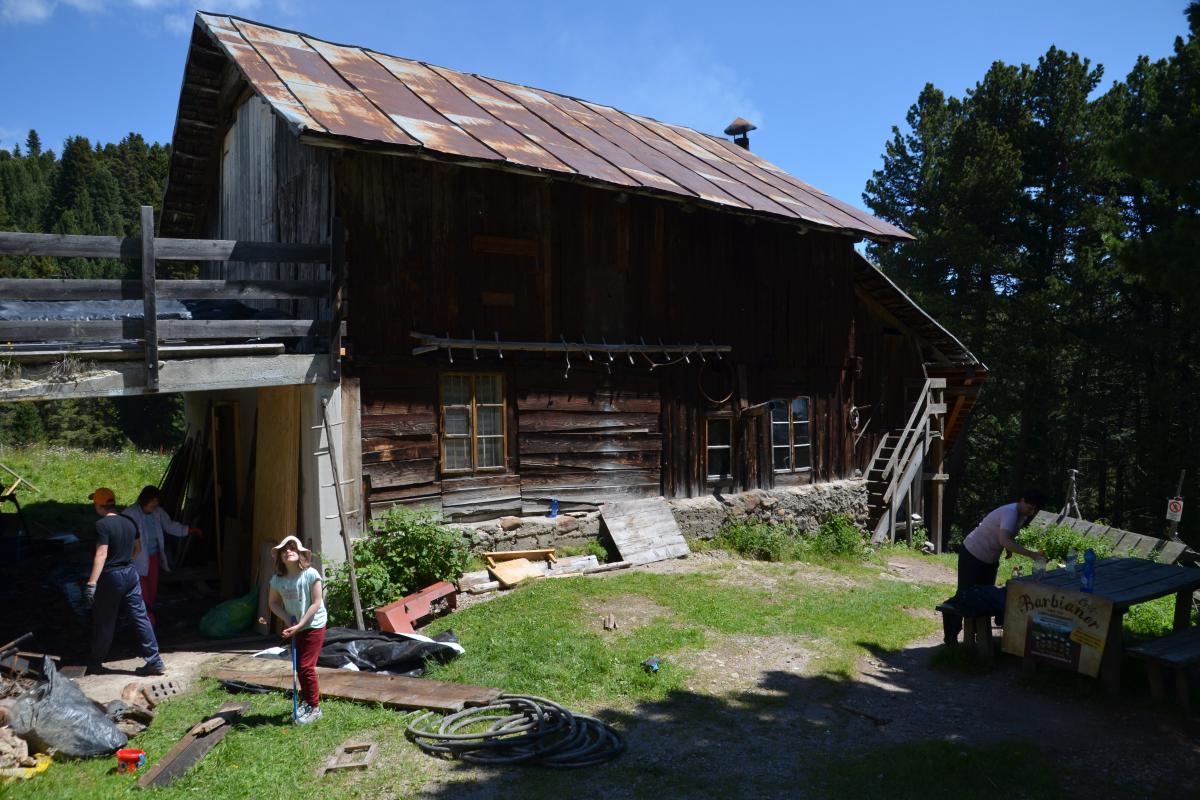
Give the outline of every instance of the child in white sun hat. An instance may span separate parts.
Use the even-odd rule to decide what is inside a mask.
[[[319,689],[316,664],[326,633],[327,614],[323,601],[323,580],[319,572],[311,566],[311,553],[296,536],[288,535],[276,546],[273,551],[275,574],[270,581],[270,610],[287,626],[282,630],[283,637],[292,639],[296,657],[296,667],[301,700],[295,722],[302,725],[312,723],[321,717]]]

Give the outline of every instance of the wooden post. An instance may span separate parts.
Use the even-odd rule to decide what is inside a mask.
[[[322,401],[322,419],[327,441],[327,450],[331,463],[332,478],[339,519],[351,584],[351,592],[357,628],[365,631],[365,626],[358,587],[351,540],[342,495],[342,488],[337,460],[337,452],[334,446],[334,441],[327,411],[328,399]]]
[[[946,430],[946,421],[945,414],[937,414],[938,435],[932,442],[932,470],[934,477],[931,487],[931,496],[927,507],[929,531],[936,553],[942,553],[944,549],[943,530],[943,507],[945,482],[942,477],[944,473],[944,445]],[[944,405],[945,399],[943,389],[940,399]]]
[[[145,386],[148,391],[157,392],[159,384],[157,320],[155,274],[155,238],[153,208],[149,206],[141,206],[141,247],[144,357],[145,365]]]
[[[342,339],[341,333],[343,312],[343,300],[345,279],[344,227],[340,217],[334,217],[332,221],[330,252],[330,316],[329,357],[330,377],[335,381],[340,378]]]

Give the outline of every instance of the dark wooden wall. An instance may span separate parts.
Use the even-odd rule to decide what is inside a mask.
[[[692,496],[713,490],[703,474],[704,419],[711,412],[735,415],[736,488],[847,477],[863,465],[866,440],[855,447],[848,414],[852,405],[878,404],[892,412],[914,365],[890,344],[880,322],[855,301],[850,237],[797,231],[796,227],[566,183],[390,156],[344,152],[334,161],[335,209],[346,224],[349,270],[351,369],[362,379],[364,459],[375,502],[439,501],[449,513],[505,513],[543,509],[550,499],[591,505],[601,496],[642,493]],[[506,475],[451,479],[440,476],[438,461],[438,373],[448,369],[504,372],[506,380],[509,443]],[[509,354],[504,358],[461,351],[413,356],[411,332],[507,340],[709,343],[732,345],[731,356],[654,368],[642,357],[603,366],[607,359],[573,354],[568,375],[564,358]],[[802,395],[811,398],[812,473],[776,476],[771,469],[765,401]],[[883,387],[887,403],[873,396]]]

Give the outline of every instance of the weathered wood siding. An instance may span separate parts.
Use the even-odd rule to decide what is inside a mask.
[[[209,221],[206,235],[214,238],[309,243],[329,242],[331,218],[331,156],[328,150],[303,146],[264,101],[252,95],[236,111],[222,143],[216,214]],[[232,262],[203,265],[203,277],[236,279],[329,280],[327,265],[278,263],[274,264]],[[298,319],[328,319],[328,299],[318,302],[314,300],[258,302],[254,305],[276,305]]]
[[[346,224],[351,305],[349,328],[354,370],[362,379],[364,456],[375,502],[432,502],[466,511],[538,510],[555,496],[561,504],[594,504],[599,498],[642,494],[695,495],[713,490],[704,470],[705,418],[718,412],[734,416],[735,489],[849,476],[860,460],[848,421],[851,406],[872,403],[859,363],[887,372],[889,353],[863,346],[880,335],[856,320],[851,238],[827,234],[799,234],[797,228],[558,182],[416,160],[346,152],[336,160],[336,207]],[[439,465],[438,373],[448,369],[499,372],[507,379],[509,440],[506,475],[456,479],[469,502],[456,505]],[[714,343],[733,345],[733,355],[651,368],[647,359],[572,356],[569,372],[565,359],[455,351],[452,366],[444,352],[412,357],[410,331],[480,338],[630,342]],[[811,399],[812,473],[777,475],[772,471],[766,400],[803,395]]]

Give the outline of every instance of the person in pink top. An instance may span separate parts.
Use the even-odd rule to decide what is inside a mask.
[[[1016,502],[1001,506],[990,512],[964,540],[959,551],[957,581],[959,593],[966,587],[975,585],[994,586],[996,579],[1001,553],[1007,551],[1010,557],[1013,553],[1033,559],[1045,556],[1042,552],[1029,550],[1016,542],[1015,537],[1033,518],[1044,504],[1044,494],[1035,487],[1024,490]],[[943,613],[944,643],[955,644],[962,627],[962,618],[955,614]]]

